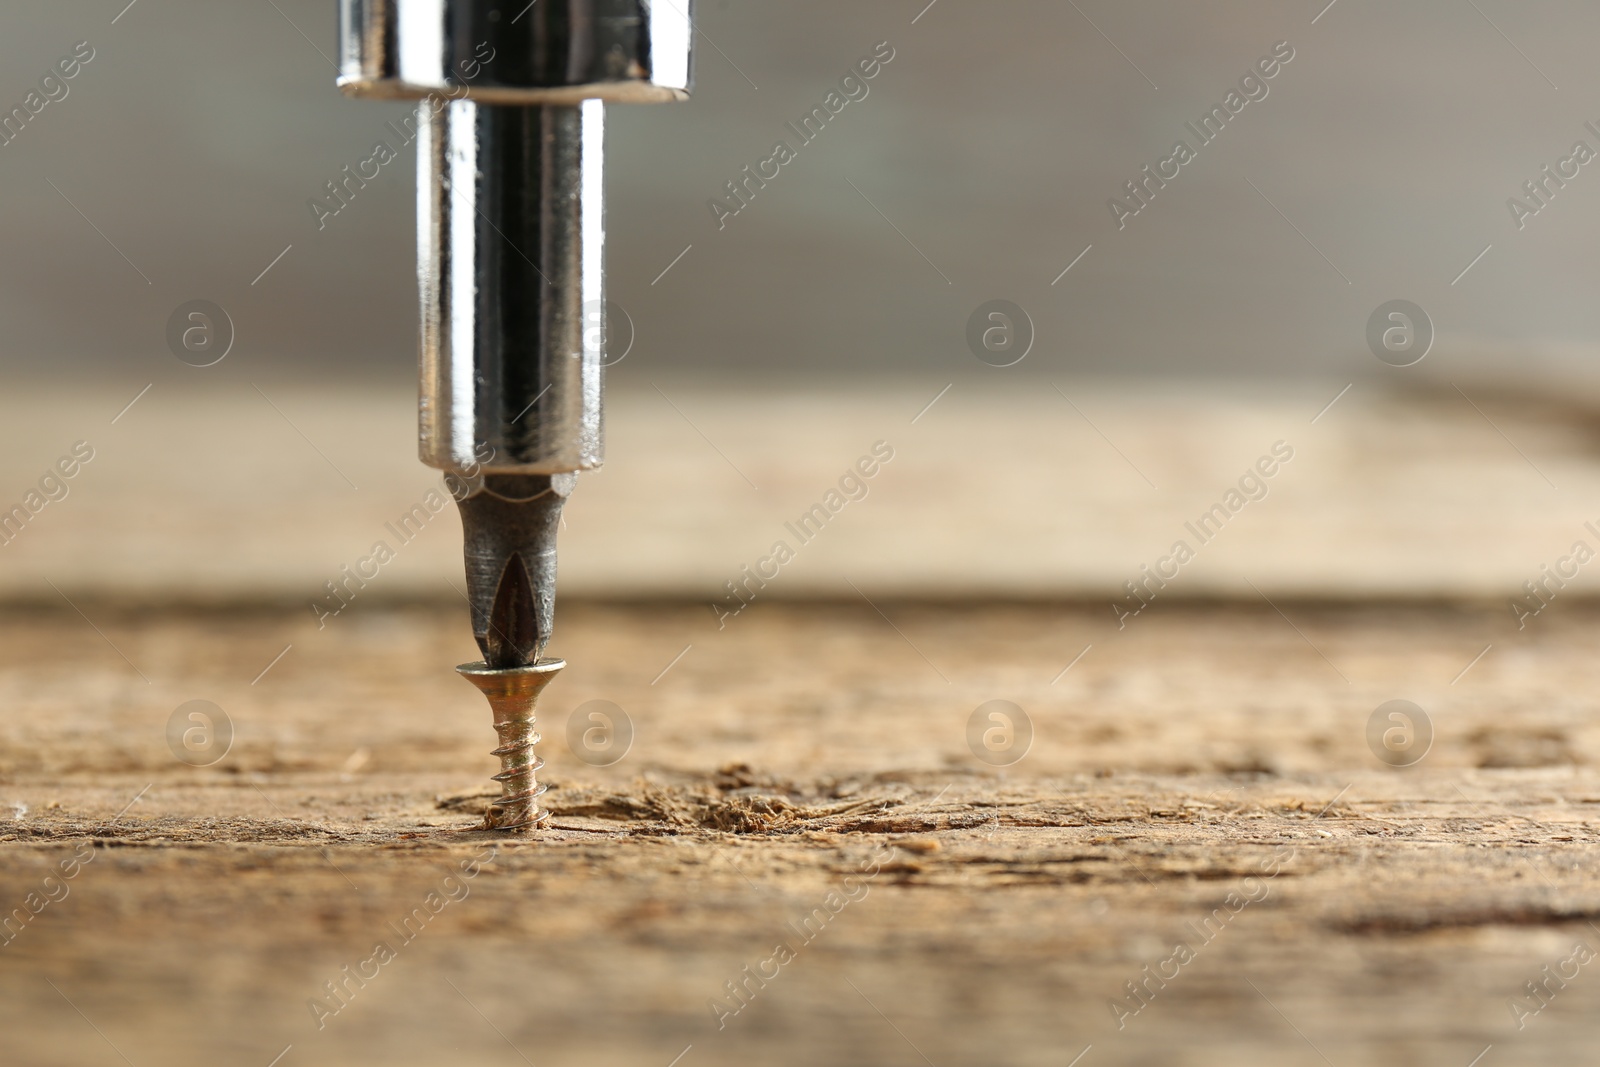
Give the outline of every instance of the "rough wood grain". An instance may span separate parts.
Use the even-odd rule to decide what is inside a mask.
[[[0,673],[0,904],[10,910],[55,893],[0,949],[0,1060],[32,1065],[155,1064],[505,1064],[979,1064],[1437,1064],[1483,1063],[1588,1063],[1599,1027],[1600,971],[1572,961],[1577,943],[1600,949],[1600,731],[1592,720],[1594,612],[1554,609],[1523,635],[1507,635],[1499,609],[1328,610],[1301,606],[1153,610],[1119,633],[1100,609],[908,605],[760,605],[722,633],[705,636],[662,677],[704,609],[566,603],[556,643],[573,664],[544,706],[553,827],[532,841],[495,840],[473,830],[493,765],[487,707],[448,668],[471,654],[457,610],[356,608],[321,632],[300,613],[136,614],[104,606],[0,617],[8,664]],[[1364,740],[1369,713],[1394,696],[1417,700],[1437,728],[1432,751],[1407,771],[1382,767]],[[231,753],[207,769],[178,763],[163,734],[174,707],[197,697],[223,706],[238,731]],[[626,708],[638,733],[628,757],[604,770],[579,762],[563,741],[572,710],[599,697]],[[1036,731],[1026,758],[1002,771],[978,762],[966,745],[968,715],[996,697],[1024,707]],[[45,880],[74,856],[89,857],[69,880]],[[1545,1008],[1525,993],[1528,981],[1548,981]]]

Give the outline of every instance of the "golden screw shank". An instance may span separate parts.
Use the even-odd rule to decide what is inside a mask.
[[[502,772],[492,777],[502,785],[502,796],[487,810],[485,829],[525,831],[536,827],[549,813],[539,811],[537,801],[546,788],[537,782],[537,773],[545,764],[533,751],[541,737],[535,728],[535,706],[540,693],[566,664],[561,659],[542,659],[529,666],[493,670],[481,662],[459,665],[456,670],[483,693],[490,705],[500,744],[492,753],[501,759]]]

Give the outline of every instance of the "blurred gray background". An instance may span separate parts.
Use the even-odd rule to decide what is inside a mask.
[[[1506,202],[1600,130],[1600,6],[1479,0],[1165,3],[1098,0],[809,0],[785,3],[699,2],[696,98],[680,105],[611,107],[608,164],[611,297],[633,320],[634,348],[612,369],[606,470],[585,477],[562,542],[563,591],[715,597],[877,439],[895,443],[894,471],[783,579],[781,594],[855,595],[847,581],[909,594],[1115,595],[1277,439],[1299,449],[1292,472],[1174,587],[1175,595],[1418,596],[1508,594],[1572,544],[1600,487],[1599,160],[1579,168],[1519,230]],[[92,440],[101,458],[6,551],[0,595],[309,599],[437,478],[415,461],[415,147],[407,148],[320,230],[308,202],[392,133],[409,106],[346,99],[335,89],[333,0],[21,0],[0,16],[0,116],[83,40],[95,57],[0,150],[4,399],[0,415],[0,506],[16,501],[75,439]],[[460,544],[451,517],[385,574],[382,595],[455,596]],[[238,338],[226,360],[198,369],[173,357],[164,334],[174,308],[198,298],[227,309]],[[1401,369],[1376,360],[1365,335],[1375,308],[1398,298],[1424,307],[1439,337],[1423,362]],[[967,320],[993,298],[1020,304],[1037,328],[1027,359],[998,369],[968,350]],[[895,55],[809,146],[789,130],[883,42]],[[799,156],[721,228],[707,203],[782,138]],[[1182,138],[1199,153],[1121,229],[1107,203]],[[1190,130],[1273,49],[1294,55],[1208,145]]]
[[[1600,149],[1584,121],[1600,118],[1600,76],[1593,61],[1600,7],[1578,2],[1303,0],[1179,4],[1154,0],[806,0],[792,4],[699,0],[696,99],[685,105],[610,109],[610,295],[632,315],[638,342],[613,379],[642,385],[662,375],[950,378],[1076,374],[1340,377],[1379,370],[1362,338],[1372,308],[1397,296],[1423,305],[1445,341],[1491,350],[1513,343],[1583,353],[1600,335],[1595,242],[1600,233],[1600,163],[1583,168],[1519,233],[1505,202],[1581,138]],[[63,378],[320,380],[340,375],[403,384],[415,364],[413,146],[319,232],[306,202],[344,167],[366,157],[408,105],[345,100],[334,87],[335,5],[323,0],[15,0],[0,17],[0,103],[18,105],[56,60],[87,39],[96,57],[0,154],[0,313],[6,371]],[[706,205],[745,164],[754,164],[880,40],[896,50],[864,101],[853,103],[722,231]],[[1285,39],[1296,55],[1210,146],[1119,232],[1106,202],[1219,101],[1255,61]],[[205,372],[179,364],[167,350],[162,330],[174,307],[200,297],[229,310],[240,338],[228,361]],[[1016,301],[1036,322],[1038,342],[1027,361],[1003,372],[976,363],[963,340],[968,315],[990,297]]]

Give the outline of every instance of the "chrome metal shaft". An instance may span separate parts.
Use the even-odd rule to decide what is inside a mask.
[[[596,99],[577,106],[502,107],[458,99],[435,115],[430,103],[419,105],[424,127],[418,174],[418,272],[421,303],[420,448],[422,462],[443,470],[552,474],[594,469],[603,461],[602,386],[604,283],[604,104]]]

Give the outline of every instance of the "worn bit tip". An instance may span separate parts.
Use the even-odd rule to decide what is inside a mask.
[[[553,626],[556,572],[556,545],[562,508],[575,482],[573,474],[561,475],[488,475],[476,490],[458,501],[463,522],[465,566],[474,635],[488,667],[496,669],[529,666],[539,659],[549,641]]]

